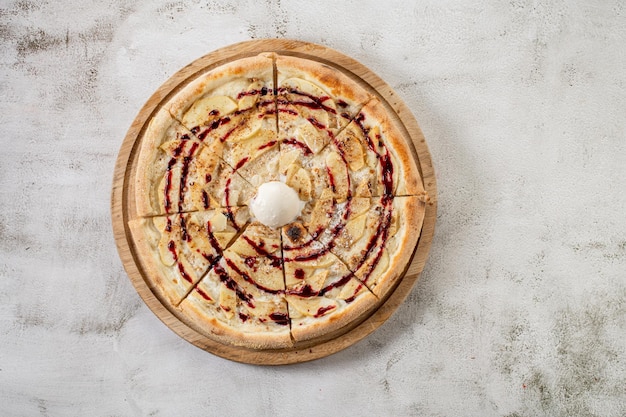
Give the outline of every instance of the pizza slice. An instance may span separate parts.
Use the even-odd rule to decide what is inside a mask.
[[[360,108],[372,98],[368,92],[350,77],[334,68],[297,57],[280,55],[276,57],[277,103],[279,132],[282,140],[290,140],[297,132],[301,132],[303,136],[308,136],[304,132],[311,133],[310,141],[307,145],[315,152],[328,142],[329,137],[341,130],[358,112]]]
[[[291,323],[291,333],[295,342],[301,342],[324,336],[331,337],[344,329],[348,324],[357,325],[359,317],[365,318],[377,305],[377,299],[328,248],[308,234],[305,228],[300,223],[292,223],[282,228],[283,252],[285,275],[285,291]]]
[[[220,341],[257,349],[283,348],[291,345],[289,316],[284,294],[283,264],[281,256],[280,235],[278,230],[269,228],[257,222],[251,222],[228,249],[223,252],[223,256],[180,305],[181,312],[202,326],[201,330],[210,337]]]
[[[412,150],[388,115],[383,106],[378,100],[372,100],[360,110],[358,114],[334,140],[332,145],[341,156],[348,168],[349,181],[352,195],[357,197],[418,195],[425,198],[425,194],[418,168],[412,154]]]
[[[249,221],[250,216],[247,207],[219,209],[198,212],[176,214],[135,219],[129,222],[129,227],[136,245],[138,255],[148,277],[154,288],[170,305],[176,306],[207,271],[212,264],[221,257],[223,251],[235,237],[239,229]]]
[[[382,197],[377,198],[354,198],[344,207],[341,218],[335,220],[333,227],[324,231],[318,240],[343,261],[359,280],[365,284],[379,298],[384,299],[394,287],[410,260],[420,235],[426,205],[418,196],[395,197]]]
[[[206,145],[195,138],[193,134],[165,111],[161,110],[151,121],[142,140],[137,169],[135,193],[138,216],[148,216],[204,210],[215,207],[238,206],[245,205],[254,193],[253,188],[219,157],[222,144],[218,142]]]
[[[266,180],[277,179],[278,143],[276,135],[277,125],[273,78],[273,54],[265,54],[246,58],[218,67],[202,75],[181,90],[173,99],[168,109],[170,113],[193,133],[199,141],[210,146],[218,156],[243,177],[256,186],[262,179]]]

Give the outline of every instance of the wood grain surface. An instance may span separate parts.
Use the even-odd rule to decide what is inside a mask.
[[[383,324],[404,301],[423,270],[431,245],[436,218],[437,194],[435,175],[426,142],[417,122],[407,107],[389,85],[359,62],[327,47],[294,40],[272,39],[242,42],[210,53],[185,66],[164,83],[148,100],[139,112],[129,129],[120,149],[114,172],[111,203],[113,230],[119,254],[129,277],[140,296],[157,317],[178,335],[198,347],[221,357],[240,362],[255,364],[274,365],[303,362],[323,357],[342,350],[363,339]],[[413,145],[414,156],[421,173],[424,187],[431,199],[426,208],[422,231],[412,259],[396,289],[374,311],[335,334],[284,350],[254,350],[221,344],[208,338],[164,306],[148,283],[137,257],[127,225],[129,219],[135,216],[134,192],[132,179],[136,168],[138,145],[145,129],[152,116],[169,97],[196,77],[198,73],[244,57],[256,55],[262,52],[275,52],[282,55],[291,55],[323,63],[338,69],[368,89],[380,99],[408,142]]]

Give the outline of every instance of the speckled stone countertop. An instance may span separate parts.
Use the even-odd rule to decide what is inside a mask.
[[[0,7],[0,138],[3,154],[0,166],[0,416],[225,416],[229,415],[514,416],[626,416],[626,5],[621,1],[344,1],[117,1],[95,2],[5,0]],[[115,159],[128,127],[147,98],[178,69],[206,53],[235,42],[264,37],[288,37],[322,44],[358,59],[394,87],[421,124],[433,157],[439,188],[438,224],[426,270],[405,303],[381,328],[360,343],[327,358],[299,365],[267,367],[236,364],[199,350],[174,334],[149,311],[133,288],[119,260],[111,230],[109,200]]]

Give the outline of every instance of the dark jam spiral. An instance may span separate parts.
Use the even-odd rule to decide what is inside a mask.
[[[256,242],[244,234],[241,236],[256,253],[256,257],[246,257],[243,263],[248,269],[241,267],[223,253],[211,230],[211,224],[207,223],[207,235],[211,245],[222,261],[213,266],[213,270],[221,282],[236,294],[237,298],[250,308],[254,308],[254,296],[237,283],[237,276],[260,291],[270,294],[284,294],[306,298],[323,296],[330,291],[343,286],[355,278],[354,273],[358,271],[360,284],[356,288],[353,295],[344,300],[348,303],[353,302],[370,278],[382,256],[388,239],[393,213],[393,182],[394,168],[390,152],[379,136],[374,138],[366,124],[365,115],[361,112],[352,120],[347,112],[348,103],[341,100],[337,101],[339,112],[330,104],[331,97],[325,96],[318,97],[292,88],[279,88],[275,98],[271,89],[264,88],[241,92],[236,98],[256,95],[263,96],[270,95],[270,99],[258,101],[254,108],[261,111],[257,117],[264,117],[269,114],[298,116],[301,109],[326,111],[331,117],[347,119],[358,126],[363,135],[367,149],[374,154],[382,188],[380,199],[381,212],[374,227],[374,231],[363,251],[361,258],[353,266],[352,271],[317,291],[307,284],[286,290],[276,290],[263,285],[249,271],[258,272],[259,259],[274,268],[281,268],[288,263],[313,261],[333,251],[336,240],[346,225],[351,213],[352,190],[348,182],[347,200],[340,221],[329,230],[309,230],[306,237],[298,228],[286,229],[287,237],[298,244],[287,246],[284,241],[278,256],[268,251],[264,242]],[[190,165],[200,143],[194,141],[185,153],[186,140],[182,140],[168,163],[165,175],[164,200],[166,214],[172,211],[173,168],[180,164],[180,182],[178,186],[178,210],[183,211]],[[245,116],[239,124],[232,122],[250,109],[237,110],[234,117],[222,116],[216,110],[209,113],[214,118],[208,126],[193,127],[192,131],[201,143],[213,132],[223,126],[234,124],[218,139],[224,142],[247,121]],[[335,132],[311,115],[306,119],[315,128],[326,132],[330,140],[329,144],[340,156],[346,167],[348,181],[350,181],[350,172],[343,147],[336,139]],[[279,142],[299,150],[304,158],[314,154],[308,145],[294,137],[286,137],[279,141],[273,140],[258,147],[259,151],[272,147]],[[228,178],[223,191],[226,205],[226,215],[238,232],[242,229],[234,221],[230,189],[232,178]],[[192,284],[192,279],[178,260],[178,252],[172,240],[168,247],[177,264],[181,277]],[[289,325],[290,319],[286,313],[271,313],[268,318],[278,325]],[[333,192],[337,191],[337,180],[329,168],[326,168],[327,183]],[[313,317],[320,317],[332,312],[337,306],[320,307]],[[296,267],[293,271],[294,278],[303,282],[306,277],[304,270]],[[233,173],[241,169],[250,161],[251,157],[247,156],[236,163]],[[209,208],[209,195],[203,190],[202,201],[204,209]],[[290,255],[294,251],[308,248],[314,244],[322,246],[296,255]],[[190,240],[185,223],[181,219],[183,240]],[[212,298],[196,286],[197,293],[208,302]],[[247,314],[239,313],[239,319],[245,322],[250,318]],[[337,210],[337,202],[333,201],[329,217]],[[317,240],[323,233],[325,238],[323,243]]]

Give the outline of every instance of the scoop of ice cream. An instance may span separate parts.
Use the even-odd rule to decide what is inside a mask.
[[[267,226],[274,228],[278,228],[295,220],[301,213],[304,203],[299,198],[297,192],[290,187],[283,183],[278,181],[272,181],[263,184],[259,187],[256,196],[250,201],[250,209],[257,220]]]

